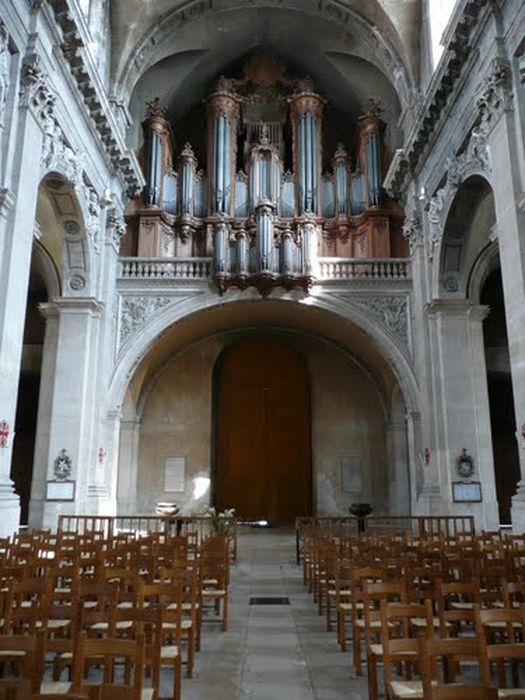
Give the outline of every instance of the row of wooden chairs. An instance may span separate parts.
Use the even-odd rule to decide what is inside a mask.
[[[45,653],[53,656],[53,682],[57,683],[65,668],[72,670],[74,651],[82,635],[97,640],[105,638],[136,642],[141,634],[145,635],[148,667],[152,669],[155,686],[161,666],[173,668],[173,698],[180,698],[182,649],[186,648],[187,677],[193,677],[194,653],[200,649],[202,621],[217,621],[227,630],[228,620],[229,550],[225,536],[212,536],[193,549],[185,538],[172,538],[162,541],[156,538],[122,543],[110,550],[101,547],[96,537],[90,542],[67,537],[67,546],[53,549],[52,556],[43,555],[47,545],[38,536],[31,542],[26,539],[15,553],[6,551],[0,559],[0,613],[2,617],[1,633],[5,636],[25,635],[29,638],[43,633]],[[110,558],[118,550],[120,559]],[[133,557],[125,556],[127,548]]]
[[[511,617],[523,615],[522,605],[525,601],[525,578],[520,564],[522,538],[503,539],[491,536],[455,538],[449,543],[442,538],[432,537],[428,540],[394,535],[390,536],[365,535],[342,539],[340,533],[313,533],[305,539],[303,554],[303,579],[313,596],[320,615],[325,611],[327,630],[333,630],[333,614],[335,610],[337,639],[341,649],[346,651],[348,626],[351,630],[353,666],[357,674],[362,674],[362,653],[364,647],[369,679],[369,696],[374,700],[377,696],[377,661],[383,660],[387,698],[431,697],[429,688],[423,696],[423,683],[419,680],[415,691],[404,679],[394,689],[404,689],[405,694],[389,691],[391,664],[384,659],[385,632],[393,628],[402,641],[408,632],[407,622],[400,626],[400,621],[384,623],[384,605],[401,606],[411,611],[409,655],[395,659],[409,668],[421,659],[419,648],[414,647],[419,636],[426,639],[472,636],[489,609],[508,612]],[[521,629],[515,635],[502,619],[492,621],[492,626],[507,632],[507,645],[524,644],[523,625],[514,619],[514,627]],[[509,696],[509,689],[502,688],[501,698]],[[488,686],[486,673],[482,684]],[[518,689],[512,687],[513,698]],[[501,671],[498,680],[503,683]]]

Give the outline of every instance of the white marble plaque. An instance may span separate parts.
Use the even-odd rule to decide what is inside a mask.
[[[165,479],[164,492],[184,492],[185,488],[185,457],[170,457],[165,459]]]
[[[453,482],[452,486],[453,488],[453,502],[460,502],[469,503],[467,502],[477,503],[482,501],[481,483],[477,480],[472,482]]]
[[[358,456],[341,457],[341,475],[342,491],[345,493],[360,493],[362,490],[362,481],[361,458]]]
[[[73,501],[75,497],[75,481],[59,481],[49,480],[46,485],[46,501]]]

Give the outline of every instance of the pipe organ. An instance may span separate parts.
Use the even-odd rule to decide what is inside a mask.
[[[146,183],[142,199],[127,222],[135,225],[138,255],[168,257],[203,256],[212,258],[214,279],[221,292],[232,286],[243,288],[254,284],[263,294],[276,286],[309,288],[316,279],[318,257],[388,257],[399,252],[402,215],[383,195],[381,186],[385,163],[384,126],[378,105],[370,100],[354,134],[348,134],[348,142],[356,141],[355,160],[340,142],[331,160],[323,159],[323,119],[326,101],[316,92],[312,80],[291,78],[274,58],[255,56],[247,62],[242,79],[220,78],[206,102],[207,131],[206,172],[200,171],[193,147],[187,142],[176,157],[167,115],[156,102],[149,104],[148,116],[143,125],[144,137],[143,161]],[[323,163],[332,167],[323,174]]]

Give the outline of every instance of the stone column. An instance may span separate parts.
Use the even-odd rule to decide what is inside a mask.
[[[0,439],[0,536],[11,535],[19,526],[19,498],[15,493],[10,475],[13,439],[21,361],[27,292],[33,240],[34,222],[40,177],[40,157],[42,150],[44,120],[53,110],[54,98],[47,87],[44,76],[27,62],[22,66],[20,107],[14,114],[17,121],[16,138],[11,146],[15,155],[5,177],[5,186],[0,192],[0,371],[1,382],[0,401],[0,422],[6,435]]]
[[[35,456],[30,518],[31,524],[47,527],[56,527],[57,516],[61,513],[75,513],[94,512],[91,493],[93,473],[97,458],[97,447],[94,434],[95,424],[95,406],[99,385],[96,358],[98,324],[102,306],[95,298],[65,297],[40,306],[50,325],[46,329]],[[45,502],[45,480],[54,478],[53,467],[54,460],[62,449],[66,449],[72,460],[72,479],[76,481],[75,502]]]
[[[521,477],[512,507],[512,522],[517,531],[525,531],[525,445],[521,436],[525,420],[525,215],[523,208],[523,184],[519,169],[520,141],[516,132],[516,124],[510,85],[511,76],[507,65],[500,59],[495,59],[491,73],[486,79],[484,88],[478,101],[483,116],[489,147],[497,225],[500,259],[504,292],[507,329],[520,460]]]
[[[120,426],[120,439],[118,469],[117,496],[117,511],[119,515],[131,515],[136,513],[137,505],[137,485],[140,430],[141,421],[139,416],[134,416],[122,418]]]
[[[432,443],[438,447],[433,451],[432,464],[438,471],[444,514],[475,515],[477,528],[493,529],[498,527],[499,521],[496,494],[486,370],[482,323],[488,311],[487,307],[473,305],[466,300],[436,300],[427,306],[430,324],[430,343],[434,350],[431,369],[434,388],[433,395],[434,414],[433,419],[434,439]],[[462,480],[457,471],[457,460],[464,447],[474,460],[475,470],[470,480],[482,482],[482,503],[454,503],[452,497],[452,482]]]

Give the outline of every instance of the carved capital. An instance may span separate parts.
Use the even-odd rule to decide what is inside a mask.
[[[115,207],[108,210],[106,218],[106,242],[114,246],[114,247],[118,252],[123,237],[126,232],[126,223],[123,215],[121,211]]]
[[[48,76],[42,70],[40,64],[40,58],[37,54],[32,53],[26,55],[22,64],[20,79],[20,94],[21,106],[32,110],[36,117],[43,122],[46,118],[54,118],[56,99],[55,95],[48,83]]]
[[[511,110],[513,97],[511,89],[511,75],[510,68],[507,62],[500,58],[495,58],[492,62],[490,73],[486,76],[479,89],[479,93],[476,103],[484,120],[491,123],[496,122],[503,112]]]
[[[413,254],[416,248],[424,244],[424,240],[422,223],[420,215],[417,210],[413,209],[407,216],[404,223],[402,231],[404,237],[408,242],[411,254]]]

